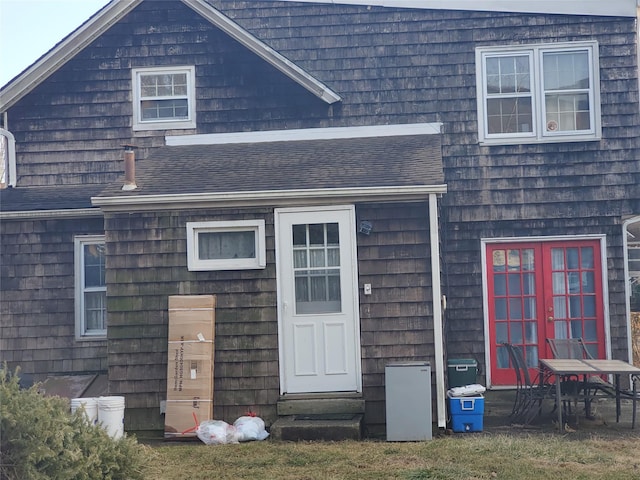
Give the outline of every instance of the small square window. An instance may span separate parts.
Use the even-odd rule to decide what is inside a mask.
[[[134,69],[133,74],[133,107],[134,115],[133,130],[172,129],[180,129],[195,128],[195,67],[156,68]]]
[[[265,268],[266,264],[265,229],[265,220],[246,220],[237,221],[187,222],[187,248],[188,270],[193,271],[220,270],[259,269]]]

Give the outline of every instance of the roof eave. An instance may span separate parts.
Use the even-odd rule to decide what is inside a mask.
[[[154,210],[196,208],[203,208],[222,204],[226,207],[269,205],[283,206],[288,205],[301,205],[333,203],[339,201],[345,202],[384,201],[414,201],[423,200],[432,194],[441,195],[446,193],[447,189],[446,183],[435,185],[422,185],[344,188],[302,189],[291,190],[235,192],[126,196],[108,197],[91,197],[92,204],[101,208],[106,211],[112,211],[121,210],[126,207],[128,211]]]
[[[108,4],[97,14],[92,17],[19,75],[0,91],[0,112],[6,111],[68,61],[123,17],[140,4],[144,0],[113,0]]]
[[[0,112],[6,111],[68,61],[103,33],[140,4],[144,0],[111,0],[102,10],[87,21],[9,83],[0,92]],[[341,97],[313,76],[287,59],[234,22],[213,7],[202,0],[180,0],[185,4],[240,43],[329,105],[341,101]]]

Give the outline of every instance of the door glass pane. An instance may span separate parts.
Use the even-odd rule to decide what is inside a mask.
[[[567,269],[573,270],[579,268],[579,261],[578,248],[567,248],[566,250],[567,264]]]
[[[553,309],[554,307],[553,316],[557,319],[563,319],[567,318],[566,305],[565,301],[565,297],[554,297],[553,302],[554,304]]]
[[[582,329],[582,321],[572,321],[570,322],[571,332],[571,338],[583,338],[584,336]]]
[[[536,310],[536,298],[523,298],[524,314],[524,319],[536,319],[537,315]]]
[[[531,273],[523,274],[523,293],[526,295],[531,295],[535,294],[536,289],[535,284],[535,274]]]
[[[569,318],[582,318],[581,298],[578,296],[569,297]]]
[[[496,343],[500,344],[501,343],[505,343],[509,341],[507,323],[505,322],[497,322],[496,325]]]
[[[505,250],[494,250],[492,257],[492,264],[494,272],[504,272],[506,263]]]
[[[552,274],[553,290],[553,294],[562,294],[566,293],[565,282],[565,277],[564,272],[555,272]]]
[[[509,357],[508,352],[504,346],[498,346],[497,349],[497,367],[503,369],[505,369],[510,368],[509,363]]]
[[[521,293],[520,276],[519,274],[510,274],[508,275],[509,281],[509,294],[512,295],[520,295]]]
[[[597,341],[597,335],[596,320],[587,320],[584,322],[584,326],[583,339],[586,341]]]
[[[519,250],[508,250],[508,270],[511,271],[519,271],[520,269],[520,254]]]
[[[552,260],[552,270],[564,270],[564,253],[563,249],[558,248],[554,248],[551,250]]]
[[[510,340],[512,344],[518,344],[518,345],[523,343],[523,339],[522,324],[517,322],[513,322],[512,324],[511,322]]]
[[[499,274],[494,274],[494,294],[497,295],[502,296],[506,295],[507,291],[506,290],[506,280],[505,275]]]
[[[525,339],[526,343],[536,343],[538,342],[537,331],[537,323],[535,322],[525,322]]]
[[[509,316],[510,320],[522,320],[522,304],[520,299],[511,299],[509,302]]]
[[[496,320],[507,320],[507,304],[505,298],[496,298],[494,301],[495,312],[495,316]]]
[[[342,311],[341,298],[339,240],[338,223],[326,224],[300,224],[292,226],[293,245],[294,283],[295,287],[296,313],[301,314],[336,313]]]
[[[593,271],[589,271],[587,272],[582,272],[582,293],[595,293],[595,280]]]
[[[534,270],[534,249],[522,249],[522,271],[530,271]]]
[[[583,299],[583,313],[585,318],[594,318],[596,315],[596,309],[595,296],[584,296]]]
[[[538,368],[539,361],[538,358],[538,345],[528,345],[526,348],[526,363],[529,368]]]

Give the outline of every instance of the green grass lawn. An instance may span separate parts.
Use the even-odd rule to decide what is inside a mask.
[[[326,479],[354,480],[358,479],[400,479],[413,480],[428,479],[451,480],[478,479],[553,479],[557,480],[598,479],[640,479],[640,437],[631,435],[621,439],[595,438],[575,440],[568,436],[533,434],[528,436],[480,435],[441,437],[428,442],[405,443],[389,443],[380,441],[310,442],[284,442],[268,441],[228,445],[208,446],[200,443],[160,445],[147,448],[151,461],[147,471],[149,480],[260,479],[297,480]]]

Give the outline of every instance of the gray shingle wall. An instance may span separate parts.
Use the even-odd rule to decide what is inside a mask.
[[[103,218],[78,220],[2,221],[2,236],[0,240],[0,283],[2,287],[0,306],[0,361],[7,361],[10,368],[20,367],[23,374],[27,374],[37,381],[43,380],[48,374],[97,373],[106,371],[107,357],[106,341],[75,341],[74,290],[74,235],[103,233]]]
[[[273,222],[273,208],[257,209],[230,209],[107,215],[106,224],[109,234],[107,242],[109,308],[109,388],[112,393],[127,395],[128,429],[162,429],[162,419],[159,415],[159,404],[166,390],[167,296],[179,294],[213,294],[217,296],[214,380],[214,416],[230,422],[251,409],[267,420],[274,420],[279,390],[276,285]],[[357,217],[374,223],[374,232],[369,236],[358,235],[359,283],[373,283],[373,295],[361,297],[361,332],[364,391],[367,402],[367,422],[372,429],[384,425],[384,365],[390,361],[433,359],[433,337],[430,306],[430,266],[428,240],[428,210],[424,204],[378,204],[357,206]],[[186,221],[254,219],[266,219],[267,268],[263,270],[188,272],[186,256]]]

